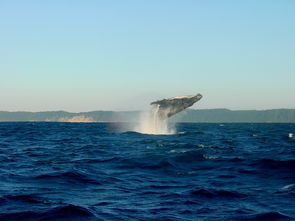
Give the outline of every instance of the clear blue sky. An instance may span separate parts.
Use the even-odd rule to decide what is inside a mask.
[[[94,1],[56,0],[46,1],[0,0],[0,110],[22,110],[33,111],[56,110],[79,111],[104,110],[133,110],[146,108],[150,101],[173,96],[200,93],[205,97],[193,108],[267,109],[274,108],[295,108],[295,0],[274,1],[270,0],[228,1],[224,0],[192,1],[154,0]]]

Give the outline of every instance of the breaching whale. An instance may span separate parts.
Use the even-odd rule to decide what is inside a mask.
[[[196,95],[184,96],[178,96],[166,99],[164,99],[152,102],[151,105],[156,105],[158,108],[158,113],[161,119],[162,118],[167,118],[172,116],[178,113],[191,106],[202,98],[202,95],[200,94],[194,94]]]

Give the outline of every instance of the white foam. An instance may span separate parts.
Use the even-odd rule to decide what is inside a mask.
[[[169,153],[184,153],[189,152],[189,150],[170,150]]]
[[[295,187],[295,183],[290,184],[286,185],[281,189],[284,190],[289,190],[294,188]]]
[[[135,129],[136,132],[147,134],[162,134],[166,135],[175,133],[174,129],[169,128],[167,120],[169,119],[166,117],[169,112],[169,110],[164,110],[164,118],[163,115],[163,110],[161,110],[161,114],[160,116],[159,109],[159,105],[153,105],[152,109],[150,111],[142,113],[139,120],[139,124]]]
[[[203,156],[204,158],[209,160],[213,159],[217,159],[219,157],[215,156],[212,156],[204,154]]]

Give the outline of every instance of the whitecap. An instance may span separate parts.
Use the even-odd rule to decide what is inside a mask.
[[[189,152],[189,150],[171,150],[167,153],[184,153]]]
[[[295,189],[295,183],[293,183],[291,184],[285,185],[285,186],[281,188],[281,190],[286,191],[293,189]]]

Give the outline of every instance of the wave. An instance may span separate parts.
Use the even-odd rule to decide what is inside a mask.
[[[118,160],[118,158],[117,157],[113,157],[109,156],[110,157],[102,158],[96,158],[90,159],[92,158],[77,159],[73,159],[69,162],[78,163],[85,163],[83,164],[87,163],[89,164],[92,163],[103,163],[110,162]],[[102,151],[95,151],[99,153],[105,153]]]
[[[141,137],[144,136],[156,136],[154,137],[161,136],[170,136],[175,134],[171,133],[146,133],[139,131],[126,131],[121,133],[122,134],[129,135],[133,136],[131,135],[137,135]]]
[[[286,185],[280,189],[283,191],[295,191],[295,183],[293,183],[291,184]]]
[[[101,185],[101,183],[89,177],[91,175],[82,174],[81,172],[75,171],[68,171],[70,172],[56,173],[51,173],[39,175],[34,177],[34,179],[41,180],[43,180],[47,182],[54,181],[52,182],[63,183],[71,183],[71,185],[78,184],[82,184],[84,185],[88,183],[88,184],[92,184]]]
[[[246,221],[283,221],[292,220],[294,219],[286,215],[284,215],[279,212],[266,212],[264,213],[260,213],[252,215],[241,217],[237,218],[237,220]]]
[[[4,125],[0,131],[0,199],[0,220],[95,220],[99,219],[110,220],[191,220],[198,219],[223,221],[228,220],[291,220],[295,218],[293,208],[295,192],[294,176],[295,166],[293,140],[286,140],[286,134],[295,130],[295,124],[277,125],[264,124],[258,125],[249,125],[227,124],[223,127],[212,124],[181,124],[177,125],[183,133],[168,136],[141,134],[136,132],[112,133],[107,124],[38,123],[32,125],[13,123],[11,128],[19,127],[18,132],[11,129],[14,133],[5,134],[8,130]],[[278,127],[282,128],[281,135],[271,132]],[[251,134],[258,134],[253,138]]]
[[[175,165],[170,161],[166,159],[155,160],[151,161],[147,159],[121,159],[119,164],[118,167],[128,169],[162,169],[171,168],[175,168]]]
[[[125,131],[120,134],[132,136],[137,136],[148,135],[150,134],[146,134],[134,131]]]
[[[195,146],[198,148],[207,148],[220,149],[224,149],[220,147],[219,146],[211,145],[209,145],[203,144],[199,144]]]
[[[0,198],[0,206],[1,204],[10,203],[8,204],[17,202],[26,203],[40,203],[44,201],[44,199],[40,197],[36,194],[25,194],[21,195],[5,195],[1,197]]]
[[[197,163],[205,160],[212,159],[216,159],[213,157],[211,157],[202,153],[197,150],[175,150],[173,149],[169,151],[162,152],[158,155],[150,155],[142,157],[134,158],[116,158],[116,162],[118,167],[128,169],[165,169],[178,169],[182,168],[183,169],[187,167],[188,165]]]
[[[205,132],[201,131],[180,131],[182,132],[178,132],[177,135],[179,136],[183,136],[198,135],[202,135],[207,134]]]
[[[263,169],[280,170],[290,171],[294,171],[295,169],[295,160],[289,159],[284,160],[280,159],[271,159],[267,158],[255,159],[248,159],[245,157],[239,157],[241,156],[237,157],[230,158],[224,157],[220,157],[219,160],[222,161],[230,162],[234,163],[238,163],[242,164],[253,167],[251,168],[253,169],[259,167]]]
[[[294,172],[295,168],[295,160],[278,160],[270,159],[264,158],[266,159],[260,159],[255,161],[257,162],[254,162],[254,165],[262,167],[267,169],[278,170],[283,170],[290,171]]]
[[[222,190],[208,189],[198,189],[194,190],[191,190],[189,194],[194,197],[205,198],[226,198],[230,199],[246,197],[248,195],[241,193],[239,193],[235,191]]]
[[[12,221],[27,220],[35,221],[40,220],[87,220],[91,221],[98,220],[98,218],[92,213],[87,209],[83,207],[70,204],[53,208],[48,210],[44,212],[30,211],[17,212],[9,213],[0,213],[0,220]]]
[[[174,153],[180,153],[182,154],[177,154],[171,158],[174,162],[181,163],[189,163],[196,162],[204,160],[206,160],[206,158],[204,154],[199,152],[200,151],[190,150],[185,150],[181,151],[174,151]]]

